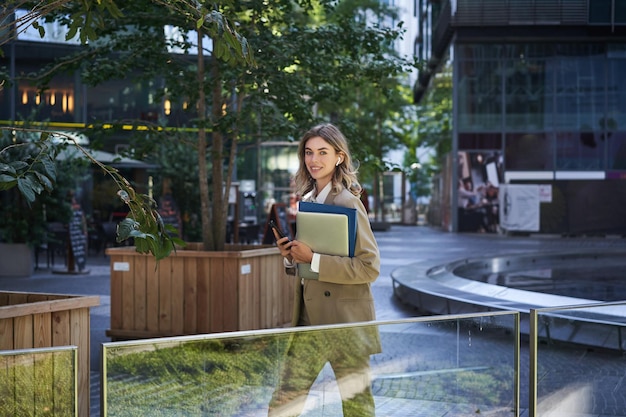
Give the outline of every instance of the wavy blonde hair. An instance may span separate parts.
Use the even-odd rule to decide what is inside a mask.
[[[348,189],[354,195],[358,196],[362,193],[362,188],[357,178],[357,167],[354,166],[350,152],[347,140],[338,128],[332,124],[328,123],[315,126],[306,132],[300,140],[298,149],[299,167],[295,175],[296,193],[301,196],[305,195],[314,189],[315,181],[310,175],[305,164],[305,149],[307,141],[314,137],[320,137],[326,141],[336,152],[342,156],[342,160],[335,170],[332,179],[332,192],[337,195],[344,188]]]

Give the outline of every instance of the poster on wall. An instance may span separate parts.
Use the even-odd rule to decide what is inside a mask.
[[[500,188],[500,226],[507,231],[539,231],[540,225],[540,187],[537,185],[503,184]]]
[[[502,158],[500,152],[492,151],[463,151],[458,153],[458,186],[457,190],[458,218],[458,231],[464,232],[497,233],[499,225],[499,188],[503,177]]]

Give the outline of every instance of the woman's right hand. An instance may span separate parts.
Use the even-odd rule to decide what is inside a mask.
[[[291,261],[292,260],[291,253],[291,247],[292,243],[287,236],[282,238],[278,238],[276,241],[277,246],[280,251],[281,255]]]

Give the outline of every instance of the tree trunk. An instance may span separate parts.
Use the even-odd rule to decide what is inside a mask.
[[[208,182],[206,155],[206,149],[207,145],[206,136],[206,97],[204,91],[204,85],[205,71],[202,40],[203,36],[202,30],[198,28],[197,33],[198,52],[197,59],[198,71],[197,69],[197,77],[199,94],[198,99],[198,107],[199,125],[197,146],[198,160],[198,177],[201,205],[201,221],[203,246],[204,250],[211,250],[213,243],[211,233],[211,213],[209,209],[209,204],[210,200]]]
[[[212,104],[212,141],[211,150],[212,172],[212,227],[213,243],[212,250],[220,251],[224,250],[225,244],[225,237],[228,203],[229,186],[231,184],[224,184],[223,164],[224,164],[223,152],[224,144],[224,138],[219,125],[223,114],[222,86],[221,73],[218,60],[215,57],[211,62]],[[219,39],[213,37],[213,49],[216,50],[220,41]]]

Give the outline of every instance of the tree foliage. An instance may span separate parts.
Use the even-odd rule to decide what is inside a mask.
[[[43,86],[57,71],[79,71],[84,82],[96,85],[115,78],[160,80],[162,86],[156,94],[156,100],[166,97],[174,103],[196,103],[187,109],[188,123],[176,127],[197,129],[195,138],[186,135],[185,142],[193,144],[198,156],[198,187],[201,197],[202,237],[207,250],[221,250],[224,246],[229,187],[237,158],[238,147],[278,138],[294,140],[306,129],[320,120],[331,120],[339,124],[353,142],[364,165],[383,168],[382,155],[401,141],[391,123],[404,104],[400,98],[398,77],[416,64],[394,54],[390,45],[404,33],[402,27],[389,27],[380,23],[387,17],[393,17],[393,11],[372,0],[275,0],[270,4],[263,0],[229,0],[218,3],[186,0],[136,0],[117,4],[116,13],[102,14],[102,25],[94,25],[95,38],[75,55],[58,60],[38,75]],[[173,135],[162,126],[152,125],[135,145],[135,157],[147,158],[158,153],[158,147],[185,135]],[[82,3],[66,2],[66,7],[48,15],[71,25],[74,14],[82,10]],[[163,29],[168,25],[178,29],[178,37],[166,37]],[[145,124],[143,121],[107,121],[102,122]],[[174,46],[182,53],[170,53]]]
[[[46,33],[44,27],[40,25],[40,19],[51,19],[60,11],[68,16],[65,20],[68,30],[65,37],[66,41],[77,37],[83,44],[97,40],[99,36],[97,30],[103,27],[107,15],[117,18],[122,16],[114,0],[81,1],[63,0],[44,0],[40,1],[24,0],[4,0],[3,5],[0,9],[0,46],[14,39],[31,26],[38,30],[42,39]],[[14,20],[9,18],[20,9],[25,12],[21,18]]]
[[[441,171],[445,156],[452,150],[452,75],[449,67],[436,76],[428,92],[416,108],[418,116],[415,125],[414,133],[406,136],[406,144],[407,150],[404,160],[404,165],[411,188],[411,193],[413,197],[430,195],[430,178]],[[418,165],[419,169],[410,168]]]

